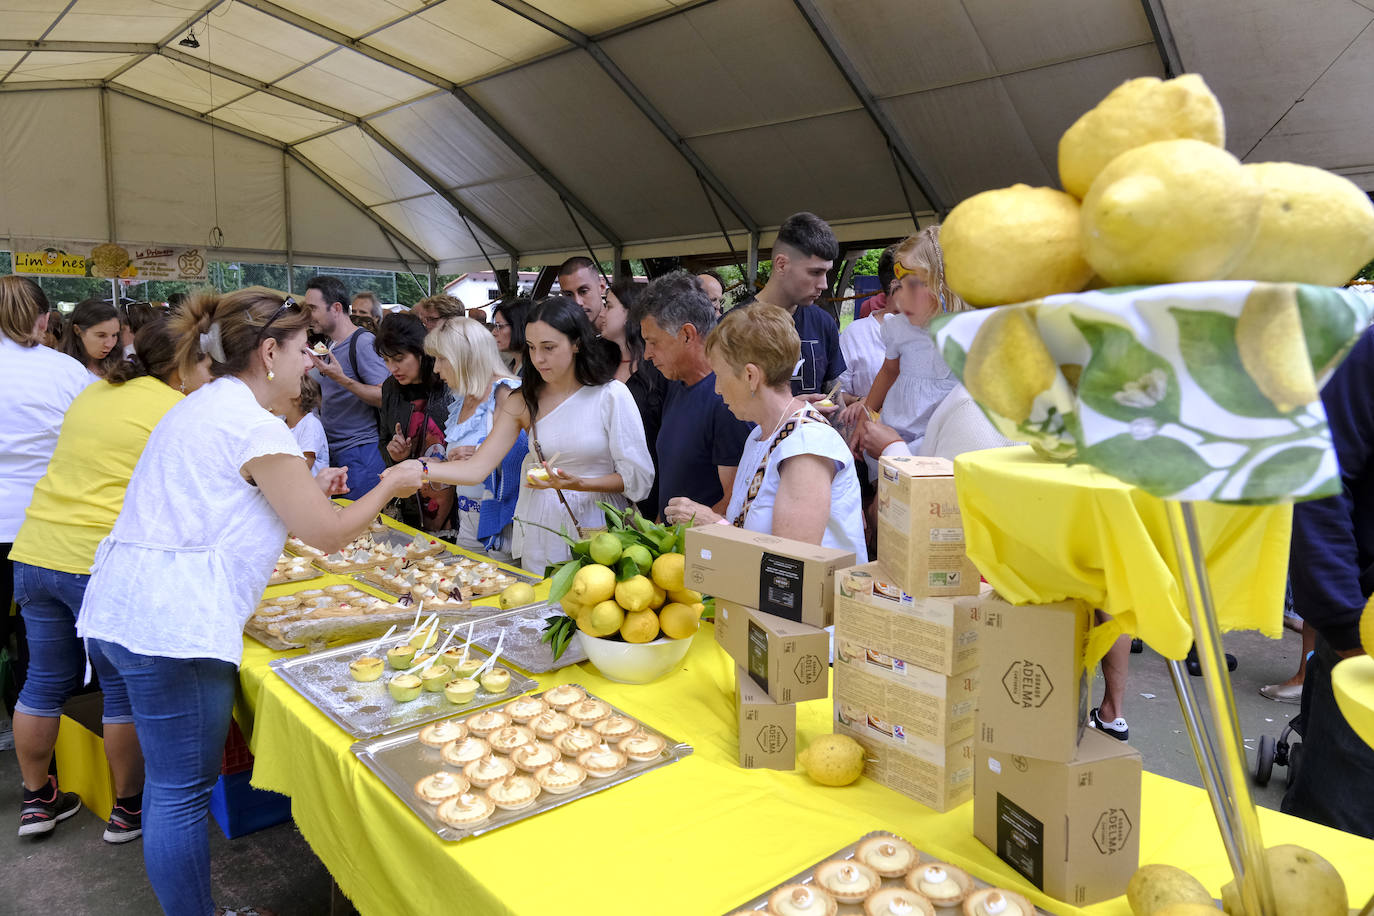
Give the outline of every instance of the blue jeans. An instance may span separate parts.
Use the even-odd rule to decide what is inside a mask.
[[[15,562],[14,594],[24,620],[29,656],[29,668],[15,710],[37,717],[56,718],[61,717],[64,705],[83,683],[87,653],[77,633],[75,622],[90,577]],[[127,691],[117,672],[102,660],[98,663],[92,659],[104,696],[103,723],[120,724],[133,722]]]
[[[380,475],[387,467],[376,442],[364,443],[366,444],[336,450],[331,446],[331,465],[335,467],[347,467],[349,490],[344,496],[353,500],[360,498],[377,486]]]
[[[143,852],[147,874],[163,910],[172,916],[211,916],[215,912],[211,889],[207,819],[211,793],[218,778],[238,680],[236,666],[217,659],[181,659],[136,654],[115,643],[92,639],[89,643],[92,658],[103,657],[121,674],[127,686],[146,770],[143,804]]]

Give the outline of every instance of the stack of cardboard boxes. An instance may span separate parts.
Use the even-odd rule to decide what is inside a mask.
[[[736,703],[739,728],[739,765],[791,771],[796,766],[795,703],[828,697],[829,691],[830,634],[823,629],[833,621],[835,572],[854,563],[855,554],[723,525],[711,525],[687,530],[685,580],[688,587],[715,597],[715,633],[717,641],[736,662]]]
[[[858,740],[868,753],[865,775],[934,809],[944,811],[967,800],[972,794],[977,699],[979,692],[978,630],[973,612],[981,579],[966,555],[951,463],[940,458],[882,458],[878,489],[878,560],[841,571],[836,578],[835,729]]]

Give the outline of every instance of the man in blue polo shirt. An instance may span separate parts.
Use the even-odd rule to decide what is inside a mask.
[[[325,431],[333,465],[348,468],[348,498],[357,499],[376,486],[386,465],[382,458],[377,409],[381,403],[381,384],[389,374],[385,364],[376,351],[374,334],[356,327],[350,316],[346,288],[340,279],[329,276],[317,276],[309,281],[304,301],[309,311],[311,329],[330,338],[330,351],[325,357],[313,356],[314,367],[322,373],[320,419]]]
[[[821,400],[847,366],[840,349],[838,324],[828,311],[814,303],[828,289],[828,272],[839,255],[838,243],[828,224],[812,213],[800,212],[789,217],[780,228],[772,249],[772,269],[765,287],[756,294],[755,300],[780,307],[791,313],[801,342],[801,364],[792,382],[793,394],[809,396],[808,400]]]
[[[715,390],[715,376],[705,355],[705,338],[716,323],[715,310],[698,280],[680,269],[652,281],[644,292],[637,307],[647,358],[669,379],[657,442],[659,461],[659,518],[666,517],[665,509],[672,500],[675,512],[690,516],[690,506],[701,506],[721,515],[729,502],[740,456],[752,425],[736,419]]]

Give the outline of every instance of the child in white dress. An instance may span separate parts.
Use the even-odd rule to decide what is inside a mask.
[[[890,297],[899,312],[883,324],[881,331],[886,357],[867,396],[845,409],[844,420],[855,424],[873,413],[880,413],[882,422],[897,431],[916,453],[933,412],[958,382],[942,358],[927,328],[937,313],[964,311],[968,306],[945,284],[942,252],[938,243],[939,226],[931,226],[903,241],[896,250],[894,265],[896,280]]]

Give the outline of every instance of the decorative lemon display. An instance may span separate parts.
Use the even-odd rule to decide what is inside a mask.
[[[1297,916],[1348,916],[1348,893],[1339,872],[1325,859],[1308,849],[1292,844],[1265,848],[1265,852],[1277,913]],[[1234,880],[1222,887],[1223,909],[1232,916],[1242,916],[1246,913],[1236,884]]]
[[[535,593],[533,588],[529,583],[517,582],[507,587],[501,594],[499,600],[499,605],[503,610],[518,607],[532,603],[535,599]]]
[[[1296,294],[1292,286],[1256,286],[1246,299],[1236,325],[1235,335],[1237,351],[1243,366],[1262,394],[1284,413],[1318,400],[1318,388],[1305,345]]]
[[[947,282],[972,306],[981,307],[1021,302],[1069,290],[1081,290],[1092,276],[1092,269],[1084,259],[1080,237],[1080,206],[1075,197],[1058,190],[1017,184],[1007,188],[987,191],[966,199],[952,210],[941,227],[940,243],[944,253]]]
[[[1168,864],[1148,864],[1139,867],[1128,883],[1126,893],[1129,906],[1134,916],[1155,916],[1168,908],[1183,905],[1202,905],[1210,908],[1212,913],[1216,912],[1211,895],[1197,879],[1182,869]]]
[[[798,760],[811,779],[822,785],[836,787],[849,785],[862,775],[865,759],[865,751],[857,741],[845,735],[831,734],[819,737],[811,742],[798,756]]]
[[[684,588],[684,525],[667,527],[647,521],[634,509],[621,510],[601,502],[609,530],[577,542],[563,535],[572,549],[572,559],[551,568],[550,600],[561,601],[564,613],[547,618],[543,638],[552,647],[555,659],[561,656],[576,629],[592,637],[642,645],[663,637],[679,640],[695,635],[706,608],[702,594]]]

